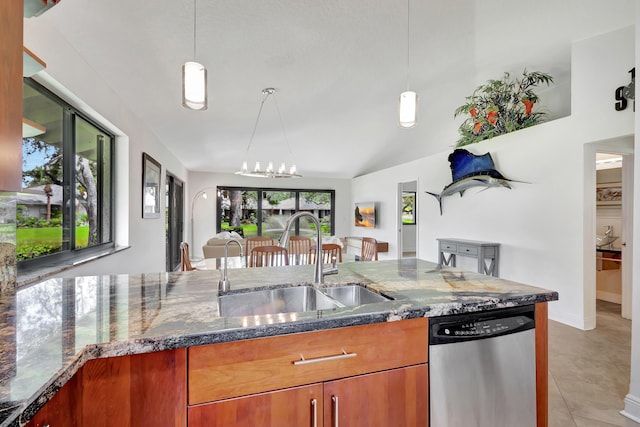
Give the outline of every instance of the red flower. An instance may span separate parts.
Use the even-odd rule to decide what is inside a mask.
[[[498,111],[496,110],[491,110],[487,112],[487,120],[490,124],[495,125],[497,121]]]
[[[473,130],[474,134],[476,134],[477,135],[480,131],[482,127],[482,122],[480,121],[476,121],[478,122],[475,122]]]
[[[469,112],[472,118],[476,118],[478,114],[477,108],[473,107],[471,108],[470,108]]]
[[[529,99],[523,99],[522,101],[525,106],[525,115],[527,115],[527,116],[531,114],[533,106],[534,106],[535,102]]]

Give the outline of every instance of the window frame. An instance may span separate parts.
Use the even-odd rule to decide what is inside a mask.
[[[263,192],[288,192],[295,193],[295,212],[299,211],[300,203],[300,194],[309,192],[326,193],[330,194],[331,213],[330,218],[331,235],[335,237],[335,220],[336,216],[335,207],[336,205],[335,190],[327,189],[291,188],[256,187],[240,186],[229,186],[221,185],[216,187],[216,233],[222,232],[222,191],[246,191],[257,192],[257,209],[256,216],[258,236],[262,236],[263,212],[262,208]],[[294,234],[299,235],[299,222],[296,221]]]
[[[102,252],[107,248],[115,248],[115,179],[116,167],[115,144],[116,136],[110,131],[91,117],[83,112],[43,85],[31,78],[25,77],[22,85],[28,85],[57,104],[62,108],[62,134],[63,180],[64,184],[63,191],[69,191],[68,200],[71,206],[75,206],[76,196],[75,191],[71,191],[66,187],[75,185],[76,179],[75,157],[76,153],[76,119],[79,118],[98,129],[101,133],[109,137],[109,150],[111,161],[106,170],[102,161],[104,154],[104,148],[101,144],[97,146],[98,158],[96,167],[98,182],[103,183],[107,174],[109,179],[107,196],[104,192],[105,184],[101,184],[98,196],[98,212],[104,212],[104,200],[108,200],[110,213],[108,232],[108,241],[88,247],[76,248],[76,214],[75,209],[69,209],[70,215],[63,216],[63,234],[68,230],[68,247],[65,248],[63,235],[63,246],[59,252],[24,260],[17,262],[18,268],[29,268],[50,267],[53,262],[66,262],[81,259]],[[105,235],[104,220],[103,214],[97,217],[98,233],[101,238]]]

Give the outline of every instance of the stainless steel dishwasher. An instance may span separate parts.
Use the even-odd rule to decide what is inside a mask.
[[[430,335],[429,340],[430,427],[536,427],[536,377],[535,354],[535,306],[526,306],[468,314],[454,315],[431,318],[429,322]]]

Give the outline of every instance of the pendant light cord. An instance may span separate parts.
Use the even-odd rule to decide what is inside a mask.
[[[197,18],[196,20],[197,12],[197,0],[194,0],[194,9],[193,14],[194,14],[193,18],[194,22],[193,29],[193,39],[194,43],[193,48],[193,57],[194,63],[196,60],[196,38]]]
[[[407,82],[407,91],[409,91],[409,78],[410,72],[409,74],[410,66],[410,0],[407,0],[407,47],[406,64],[407,74],[406,78]]]

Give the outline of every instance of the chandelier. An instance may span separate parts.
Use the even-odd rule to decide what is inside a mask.
[[[279,168],[275,169],[272,161],[268,161],[266,169],[262,169],[259,161],[256,162],[253,169],[249,169],[247,161],[243,161],[241,168],[236,174],[251,177],[274,178],[298,178],[302,176],[297,171],[295,163],[287,170],[285,162],[281,162]],[[290,155],[293,157],[290,146],[287,139],[282,119],[275,95],[276,90],[273,88],[266,88],[262,90],[263,97],[246,152],[247,156],[254,138],[264,105],[269,96],[273,95],[273,100],[279,119],[284,139]]]

